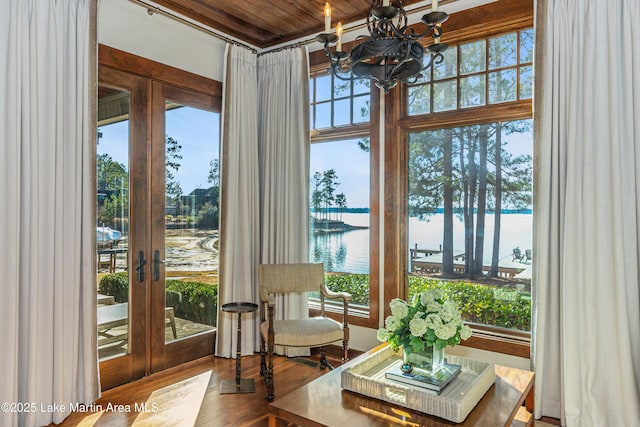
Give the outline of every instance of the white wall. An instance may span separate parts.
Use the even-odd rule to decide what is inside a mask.
[[[146,9],[127,0],[101,0],[98,7],[98,42],[102,44],[165,64],[201,75],[219,81],[223,81],[223,70],[225,42],[217,38],[157,13],[151,16],[147,13]]]

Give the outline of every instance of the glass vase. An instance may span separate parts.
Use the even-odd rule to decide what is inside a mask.
[[[412,347],[403,347],[403,363],[401,368],[403,372],[407,373],[411,372],[415,369],[418,369],[432,373],[436,372],[441,368],[444,363],[444,349],[439,349],[435,346],[437,345],[428,346],[425,350],[419,352],[415,352]]]

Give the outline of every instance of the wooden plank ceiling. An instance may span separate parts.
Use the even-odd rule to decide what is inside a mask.
[[[321,32],[324,28],[323,10],[326,0],[154,0],[154,3],[172,10],[176,13],[189,18],[260,48],[266,48]],[[365,19],[371,6],[371,0],[331,0],[332,12],[332,28],[340,21],[345,24]],[[417,0],[403,0],[405,6],[418,3]]]

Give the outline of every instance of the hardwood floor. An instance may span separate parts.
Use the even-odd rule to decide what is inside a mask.
[[[124,426],[158,426],[177,427],[210,426],[257,427],[268,426],[267,413],[266,390],[263,378],[259,375],[260,355],[242,357],[242,378],[254,378],[256,391],[252,394],[220,394],[221,379],[235,379],[235,359],[227,359],[210,356],[104,392],[101,398],[84,412],[78,411],[71,414],[60,426],[80,426],[84,427],[99,426],[119,427]],[[311,358],[290,359],[285,357],[274,357],[275,394],[277,398],[328,372],[310,364],[317,363],[318,356],[314,353]],[[340,365],[339,357],[330,352],[327,358],[335,366]],[[353,352],[349,357],[356,357],[360,352]]]
[[[104,392],[102,398],[84,411],[75,411],[59,426],[68,427],[74,426],[85,427],[100,426],[119,427],[123,426],[180,427],[222,427],[268,427],[267,414],[266,390],[263,378],[259,375],[260,355],[242,357],[242,378],[254,378],[256,393],[248,394],[220,394],[221,379],[235,379],[235,359],[227,359],[210,356]],[[319,356],[314,354],[309,358],[274,357],[275,394],[277,399],[328,372],[317,367]],[[327,359],[335,366],[340,365],[340,352],[337,348],[328,352]],[[532,424],[536,427],[552,427],[559,424],[557,420],[545,419],[549,424],[537,420]],[[351,351],[350,358],[356,357],[361,352]]]

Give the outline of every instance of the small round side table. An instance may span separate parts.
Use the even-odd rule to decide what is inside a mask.
[[[237,341],[236,364],[236,372],[235,381],[228,379],[221,380],[220,393],[221,394],[254,393],[255,389],[254,379],[241,379],[241,318],[243,313],[251,313],[257,311],[259,305],[249,302],[232,302],[221,305],[221,309],[226,312],[237,313],[238,315],[237,328]]]

